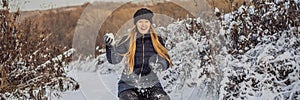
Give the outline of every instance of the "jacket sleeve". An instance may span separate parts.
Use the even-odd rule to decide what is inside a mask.
[[[123,55],[121,54],[125,54],[128,50],[128,43],[127,41],[123,43],[122,42],[125,41],[126,37],[123,37],[121,41],[120,41],[122,44],[119,45],[109,46],[106,45],[106,55],[108,62],[112,64],[116,64],[121,62],[123,58]]]

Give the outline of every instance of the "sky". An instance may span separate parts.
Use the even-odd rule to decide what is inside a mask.
[[[21,11],[38,10],[43,10],[48,9],[61,7],[65,6],[80,5],[86,2],[103,1],[112,1],[116,2],[123,1],[133,1],[131,0],[10,0],[10,6],[12,11],[16,11],[16,9],[20,8],[21,10]]]
[[[41,10],[54,8],[66,6],[79,5],[85,3],[83,2],[88,2],[88,0],[10,0],[10,6],[12,11],[14,11],[18,8],[21,8],[19,9],[23,11],[34,10]]]

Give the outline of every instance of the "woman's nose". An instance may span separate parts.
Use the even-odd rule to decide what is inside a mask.
[[[142,26],[145,26],[145,22],[142,22]]]

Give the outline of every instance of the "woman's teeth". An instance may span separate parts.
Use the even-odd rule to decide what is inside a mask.
[[[146,30],[148,28],[144,27],[141,27],[142,30]]]

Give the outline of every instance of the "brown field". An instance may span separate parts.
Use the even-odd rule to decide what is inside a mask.
[[[221,11],[219,12],[226,13],[227,13],[237,9],[242,5],[247,3],[249,1],[247,0],[206,0],[208,4],[209,4],[211,8],[217,8]]]

